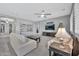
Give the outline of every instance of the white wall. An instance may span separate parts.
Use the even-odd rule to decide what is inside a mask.
[[[64,25],[67,31],[70,31],[70,16],[69,15],[65,16],[60,17],[47,20],[35,23],[35,28],[37,28],[38,26],[40,34],[42,34],[42,32],[46,32],[44,31],[49,32],[56,32],[59,24],[60,23],[62,22]],[[47,22],[54,22],[55,26],[55,30],[54,31],[52,30],[53,31],[49,30],[45,30],[45,26]],[[35,31],[36,31],[36,30],[35,29]]]
[[[67,30],[68,32],[70,29],[70,17],[68,16],[63,16],[61,17],[55,18],[47,20],[45,20],[38,22],[34,22],[36,23],[22,19],[15,19],[15,23],[13,23],[14,27],[13,31],[20,34],[20,24],[29,24],[33,25],[33,33],[36,33],[36,29],[38,28],[40,34],[43,34],[41,33],[46,31],[49,32],[56,32],[59,24],[61,21],[63,23]],[[47,22],[54,22],[55,26],[55,31],[47,30],[45,30],[45,26]],[[9,24],[6,24],[6,28],[7,26],[6,31],[6,32],[10,32],[8,30],[8,26],[7,25]],[[23,33],[26,34],[28,34],[28,32]],[[30,33],[32,33],[31,31]]]
[[[16,19],[15,23],[16,21],[15,25],[16,31],[16,33],[20,34],[20,28],[21,30],[20,25],[23,24],[27,24],[25,25],[29,24],[33,25],[34,23],[30,21],[22,19]],[[22,34],[26,34],[27,36],[28,32],[26,32]],[[34,26],[33,29],[34,31]],[[30,31],[29,33],[31,33]]]
[[[33,32],[33,33],[37,33],[36,32],[37,27],[38,29],[40,34],[43,34],[41,33],[46,31],[49,32],[56,32],[59,24],[60,22],[64,22],[63,23],[67,30],[68,32],[70,29],[70,17],[68,16],[63,16],[61,17],[55,18],[47,20],[45,20],[38,22],[34,22],[36,23],[22,19],[15,19],[15,22],[13,23],[14,27],[13,32],[19,33],[20,35],[20,24],[29,24],[33,25]],[[47,22],[54,22],[55,26],[55,31],[47,30],[45,30],[45,26]],[[6,32],[9,32],[8,29],[7,23],[6,25],[7,29],[6,27]],[[26,32],[24,34],[28,35],[28,34],[28,32]],[[30,32],[29,33],[31,33],[32,33],[32,32]]]

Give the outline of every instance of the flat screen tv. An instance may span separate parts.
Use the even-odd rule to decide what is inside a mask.
[[[45,26],[45,30],[55,30],[55,24],[51,25],[47,25]]]

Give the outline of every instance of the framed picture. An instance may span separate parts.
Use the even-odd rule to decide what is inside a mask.
[[[29,24],[27,26],[27,32],[32,32],[33,30],[33,26]]]
[[[33,26],[30,24],[21,24],[20,27],[20,34],[27,32],[32,32],[33,30]]]

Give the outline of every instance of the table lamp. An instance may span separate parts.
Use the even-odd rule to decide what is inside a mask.
[[[70,39],[71,37],[67,31],[66,30],[63,24],[64,23],[60,23],[58,29],[58,30],[55,36],[59,39],[63,46],[64,45],[66,41],[66,45],[67,43]]]

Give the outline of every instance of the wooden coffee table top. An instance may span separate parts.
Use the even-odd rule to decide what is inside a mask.
[[[32,35],[28,36],[27,37],[35,39],[40,38],[40,36],[36,35],[38,36]]]

